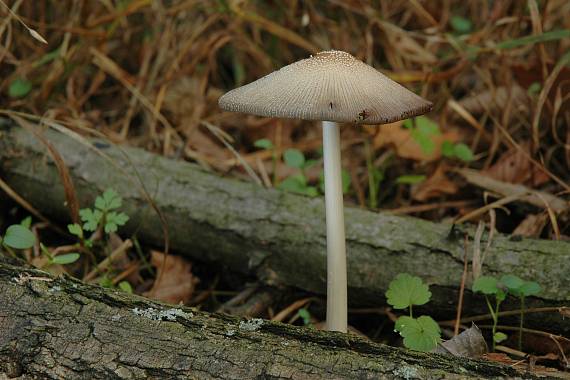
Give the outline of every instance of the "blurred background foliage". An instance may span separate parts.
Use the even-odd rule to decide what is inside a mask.
[[[19,112],[53,119],[88,136],[99,132],[115,143],[137,146],[176,159],[189,160],[214,171],[314,196],[319,194],[321,130],[315,122],[272,119],[223,112],[216,106],[219,95],[320,50],[343,49],[433,102],[435,111],[423,117],[386,126],[345,127],[342,132],[346,201],[354,206],[385,209],[438,221],[458,219],[476,221],[489,215],[483,205],[511,195],[512,201],[497,211],[496,226],[500,231],[529,236],[562,239],[570,233],[567,208],[570,172],[570,3],[566,0],[490,1],[474,0],[406,1],[322,0],[318,1],[204,0],[105,0],[95,1],[3,0],[13,13],[1,5],[0,38],[0,106],[2,113]],[[24,24],[47,40],[47,46],[29,33]],[[535,195],[535,202],[522,201],[527,194]],[[244,171],[243,161],[252,169]]]

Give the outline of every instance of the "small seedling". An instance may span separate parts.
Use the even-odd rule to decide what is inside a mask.
[[[474,160],[474,156],[470,148],[466,144],[462,143],[453,143],[449,141],[444,141],[441,146],[442,156],[450,158],[456,158],[460,160],[465,162],[469,162]]]
[[[442,134],[437,123],[424,116],[418,116],[413,121],[408,119],[404,123],[404,127],[405,127],[411,130],[411,136],[420,146],[423,153],[428,155],[434,152],[436,145],[434,139]],[[455,158],[465,162],[469,162],[474,160],[474,156],[470,148],[465,143],[453,143],[449,141],[444,141],[441,146],[441,152],[444,157]]]
[[[307,308],[300,308],[297,313],[300,318],[302,319],[303,323],[303,325],[308,327],[312,327],[311,315]]]
[[[283,155],[283,159],[286,165],[292,168],[295,168],[301,170],[299,174],[292,175],[288,177],[277,186],[281,189],[297,193],[299,193],[311,196],[318,196],[318,191],[316,187],[309,185],[305,174],[305,170],[315,164],[316,160],[306,160],[304,154],[297,149],[287,149]]]
[[[68,253],[56,255],[53,255],[46,246],[42,243],[40,243],[40,249],[42,253],[48,260],[47,266],[56,264],[63,265],[70,264],[76,262],[80,257],[80,253]]]
[[[430,301],[431,295],[428,285],[424,284],[420,278],[405,273],[401,273],[389,284],[389,288],[386,294],[388,304],[392,305],[396,309],[404,309],[409,308],[409,316],[400,316],[396,322],[395,329],[404,339],[404,345],[408,348],[419,351],[429,351],[435,348],[441,341],[441,331],[437,323],[430,316],[421,316],[418,318],[413,318],[413,305],[423,305]]]
[[[493,321],[492,334],[492,349],[495,350],[495,344],[500,342],[506,339],[506,334],[495,331],[498,323],[498,315],[500,304],[506,299],[506,292],[500,287],[497,279],[490,276],[481,276],[473,283],[472,290],[475,292],[483,293],[489,310]],[[493,307],[489,298],[492,294],[495,298],[495,306]]]
[[[72,234],[76,236],[89,247],[93,244],[90,239],[85,239],[85,231],[92,232],[102,229],[107,234],[117,231],[119,227],[125,224],[130,219],[125,213],[114,211],[122,206],[122,198],[112,189],[107,189],[102,195],[97,197],[95,201],[95,207],[92,209],[89,208],[81,209],[79,213],[84,225],[77,224],[77,223],[68,225],[68,231]]]
[[[529,296],[533,296],[539,294],[541,290],[540,284],[532,281],[525,281],[514,275],[507,275],[502,277],[501,281],[506,285],[509,291],[514,295],[520,299],[520,312],[518,348],[522,351],[522,337],[524,325],[525,297]]]

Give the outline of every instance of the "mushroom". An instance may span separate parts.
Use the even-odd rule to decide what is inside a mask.
[[[346,52],[332,50],[322,52],[284,67],[253,82],[228,92],[218,99],[220,108],[229,111],[248,113],[268,117],[292,118],[322,121],[327,243],[327,301],[326,324],[328,330],[347,332],[347,280],[341,162],[340,129],[338,123],[371,124],[384,124],[426,113],[431,110],[433,105]]]

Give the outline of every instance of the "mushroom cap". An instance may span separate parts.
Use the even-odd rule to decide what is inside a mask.
[[[384,124],[423,114],[431,110],[432,103],[422,98],[346,52],[332,50],[322,52],[284,67],[248,84],[228,92],[219,98],[219,105],[223,110],[247,113],[269,117],[294,118],[308,120],[321,120],[362,124]]]

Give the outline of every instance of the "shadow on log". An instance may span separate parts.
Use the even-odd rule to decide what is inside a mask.
[[[124,210],[131,218],[123,233],[136,233],[141,240],[158,247],[164,243],[159,219],[141,194],[136,179],[137,175],[167,218],[171,249],[193,260],[222,266],[231,271],[255,276],[265,283],[280,286],[291,286],[322,294],[326,286],[326,242],[323,199],[306,197],[272,189],[268,190],[248,182],[223,178],[186,162],[175,161],[134,148],[119,148],[99,140],[85,140],[89,147],[59,132],[45,129],[41,132],[60,153],[69,169],[82,207],[91,206],[97,194],[112,186],[123,198]],[[351,208],[345,210],[348,258],[349,303],[353,306],[378,306],[386,302],[383,295],[390,281],[400,272],[406,272],[420,277],[430,285],[433,296],[427,312],[436,318],[449,318],[454,315],[458,289],[463,269],[463,237],[466,232],[472,239],[473,230],[459,228],[457,234],[450,234],[450,226],[412,218]],[[544,288],[539,298],[529,298],[526,306],[562,306],[570,300],[570,243],[529,239],[512,239],[499,233],[493,239],[483,270],[484,274],[497,276],[508,273],[537,282]],[[0,129],[0,175],[19,194],[45,214],[60,220],[69,220],[62,184],[56,168],[45,148],[33,135],[18,127],[6,126]],[[570,324],[564,323],[561,316],[553,314],[529,314],[525,321],[528,326],[565,333],[570,332]],[[484,301],[467,290],[463,309],[473,313],[487,313]],[[502,309],[517,308],[517,300],[508,300]],[[95,145],[112,163],[97,153],[91,144]]]
[[[369,342],[362,338],[335,332],[325,332],[257,319],[245,320],[223,315],[210,314],[176,306],[167,306],[121,292],[88,285],[67,278],[55,278],[44,272],[11,266],[0,261],[0,378],[3,373],[10,377],[84,379],[182,378],[203,379],[364,379],[399,378],[432,379],[520,378],[526,376],[509,367],[487,362],[434,354],[417,353]]]

